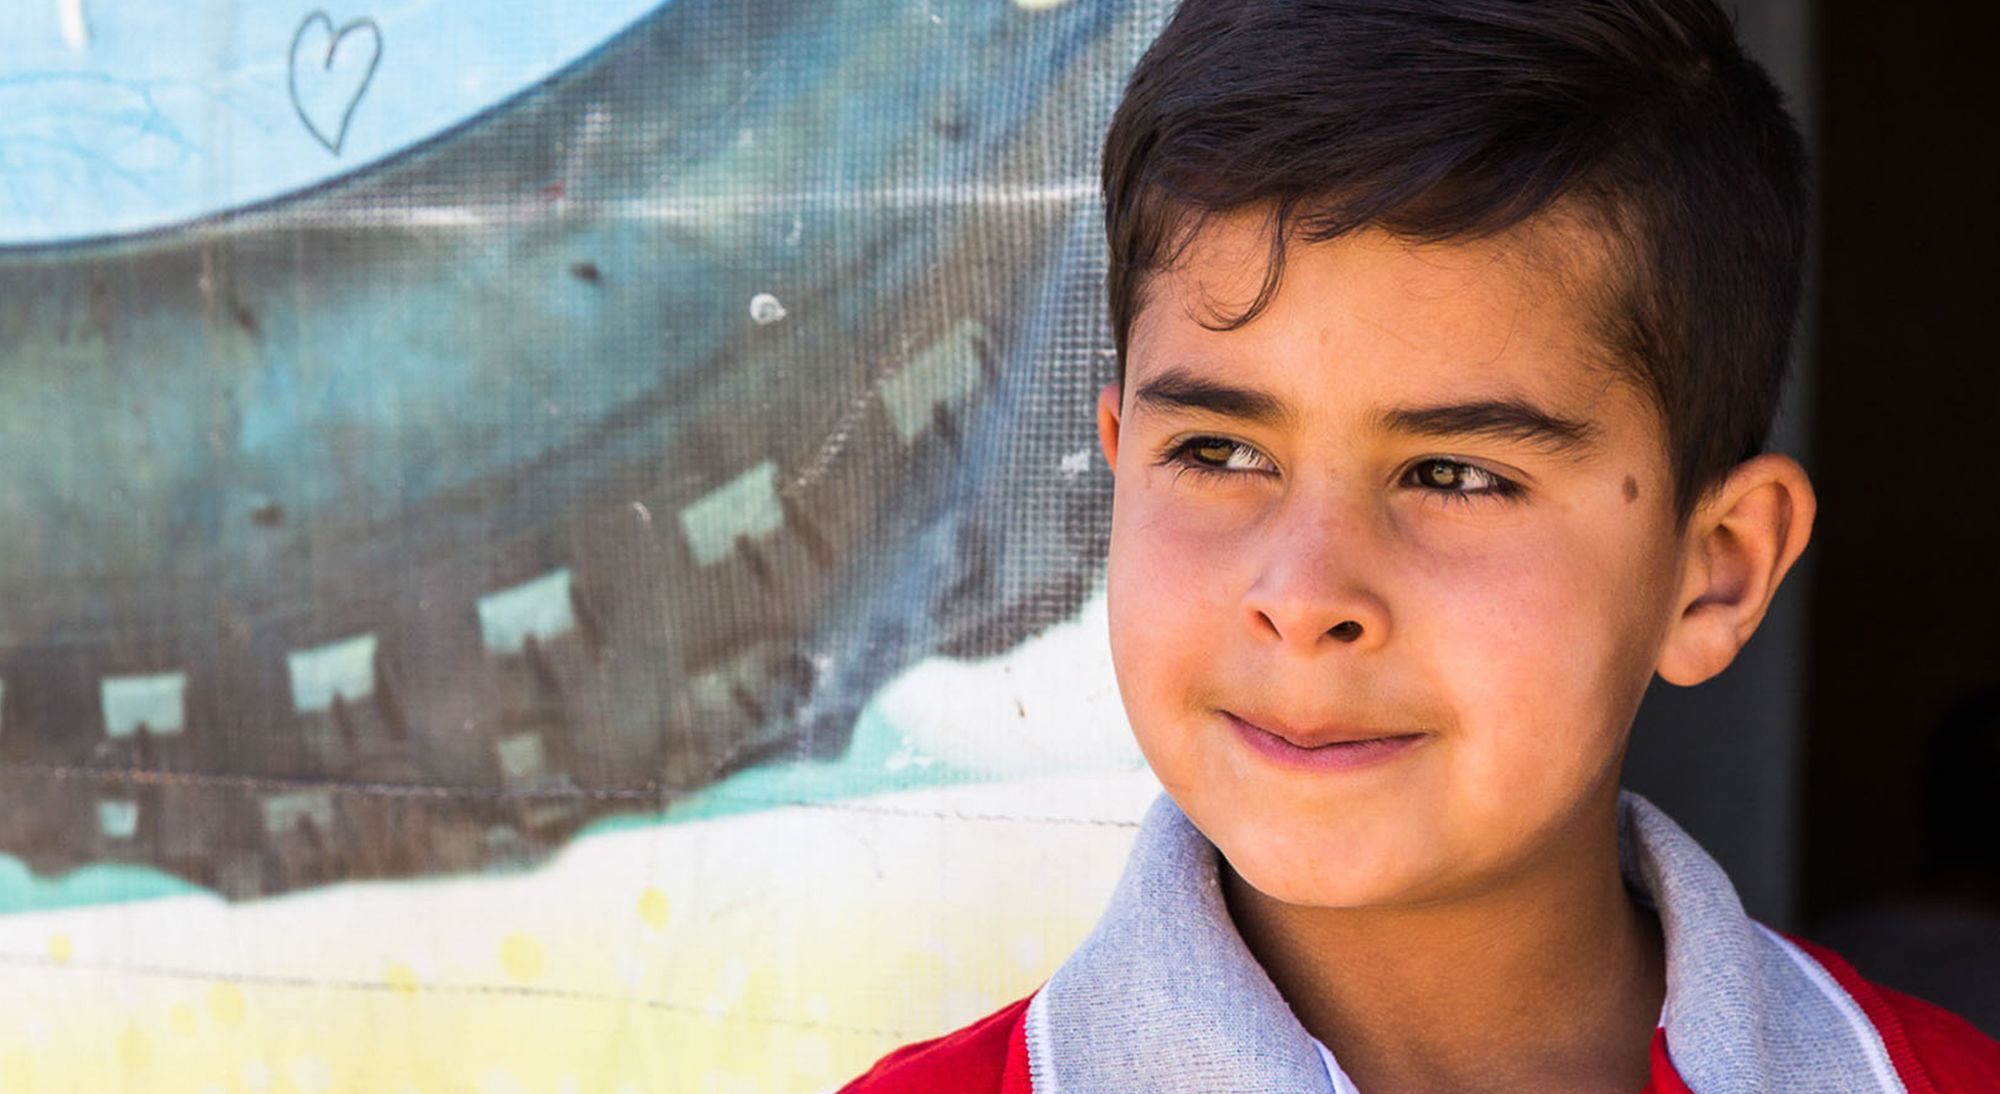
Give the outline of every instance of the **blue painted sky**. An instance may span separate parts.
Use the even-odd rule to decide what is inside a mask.
[[[185,4],[111,2],[107,0],[0,0],[0,245],[118,234],[168,225],[291,192],[382,159],[474,115],[563,68],[659,5],[659,0],[348,0],[281,2],[266,0],[193,0]]]

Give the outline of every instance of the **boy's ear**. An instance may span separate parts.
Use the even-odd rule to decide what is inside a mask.
[[[1687,525],[1680,590],[1656,671],[1669,683],[1690,687],[1714,676],[1727,667],[1756,630],[1781,582],[1807,544],[1816,511],[1816,497],[1804,469],[1789,456],[1767,452],[1742,463],[1697,506]]]
[[[1101,389],[1098,399],[1097,412],[1097,425],[1101,446],[1107,463],[1115,472],[1120,423],[1122,392],[1122,384],[1114,380]]]

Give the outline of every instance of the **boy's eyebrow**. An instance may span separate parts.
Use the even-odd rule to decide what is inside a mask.
[[[1552,454],[1582,456],[1595,449],[1600,429],[1593,424],[1552,413],[1519,396],[1508,396],[1418,407],[1391,407],[1378,410],[1370,419],[1375,431],[1429,437],[1479,437],[1528,443]],[[1190,409],[1267,425],[1285,426],[1297,422],[1288,404],[1270,393],[1220,382],[1169,369],[1141,384],[1134,393],[1134,407]]]
[[[1145,407],[1157,409],[1191,409],[1268,425],[1287,425],[1295,420],[1288,406],[1271,394],[1202,378],[1180,371],[1169,369],[1141,384],[1133,396],[1134,409]]]
[[[1593,423],[1563,417],[1545,410],[1520,397],[1506,397],[1422,407],[1396,407],[1379,410],[1373,420],[1379,431],[1436,437],[1480,437],[1528,443],[1550,453],[1582,457],[1596,447],[1599,430]]]

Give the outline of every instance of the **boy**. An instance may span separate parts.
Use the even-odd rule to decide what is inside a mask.
[[[1721,870],[1670,819],[1617,787],[1629,726],[1652,675],[1689,687],[1723,670],[1751,635],[1810,534],[1815,496],[1799,464],[1764,449],[1789,353],[1805,236],[1804,151],[1776,90],[1710,0],[1187,0],[1134,73],[1104,150],[1111,301],[1122,375],[1100,397],[1099,433],[1116,481],[1108,575],[1113,660],[1132,728],[1167,793],[1145,820],[1124,879],[1097,930],[1036,994],[950,1037],[898,1051],[848,1088],[855,1091],[1401,1091],[2000,1091],[2000,1048],[1945,1011],[1866,983],[1838,958],[1750,922]]]

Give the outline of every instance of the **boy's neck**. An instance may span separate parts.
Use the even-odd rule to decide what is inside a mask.
[[[1618,869],[1615,797],[1608,812],[1594,808],[1576,830],[1559,834],[1539,860],[1493,888],[1458,900],[1405,907],[1334,909],[1285,905],[1256,890],[1224,863],[1222,877],[1230,912],[1242,937],[1307,1030],[1327,1045],[1363,1094],[1392,1094],[1397,1091],[1640,1092],[1648,1080],[1650,1042],[1665,994],[1664,948],[1656,918],[1627,895]]]

